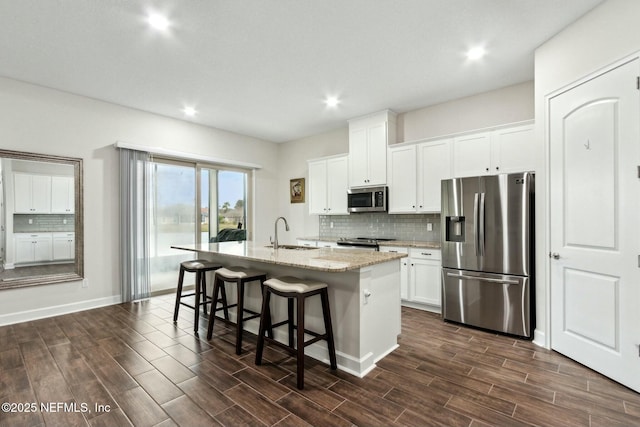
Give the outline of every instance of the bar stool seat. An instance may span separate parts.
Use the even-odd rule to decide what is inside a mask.
[[[260,313],[244,307],[245,283],[259,281],[261,288],[267,277],[265,272],[253,270],[237,266],[232,267],[224,267],[216,270],[212,295],[211,299],[216,302],[211,310],[212,314],[209,318],[207,337],[209,341],[212,337],[215,318],[229,324],[235,324],[229,320],[228,308],[236,307],[237,312],[235,325],[236,327],[236,354],[241,355],[243,327],[244,322],[248,320],[260,317]],[[226,282],[236,283],[237,289],[237,302],[229,305],[226,299],[225,286]],[[215,313],[221,310],[224,312],[224,317],[217,316]],[[222,303],[221,307],[216,306],[218,301]],[[223,297],[218,296],[220,293]]]
[[[261,365],[264,346],[265,341],[283,348],[297,357],[297,389],[304,389],[304,348],[320,340],[326,340],[328,348],[331,370],[337,369],[336,355],[331,320],[327,284],[318,281],[302,279],[290,276],[285,276],[277,278],[272,278],[264,282],[262,314],[259,329],[256,352],[256,365]],[[324,335],[304,328],[304,305],[306,297],[320,294],[321,299],[325,331]],[[272,293],[288,299],[288,319],[272,324],[269,302]],[[288,345],[273,339],[272,329],[286,324],[288,327]],[[296,301],[297,317],[294,325],[294,300]],[[308,341],[304,341],[305,333],[314,337]],[[294,347],[293,330],[296,329],[296,344]],[[269,336],[265,336],[265,332],[269,332]]]
[[[207,295],[206,288],[206,272],[219,269],[221,266],[215,263],[206,260],[198,259],[181,262],[180,266],[178,285],[177,287],[173,321],[177,322],[180,304],[194,309],[194,333],[198,333],[198,326],[200,308],[202,305],[205,316],[207,315],[207,305],[212,303],[211,298]],[[182,294],[185,271],[186,272],[196,273],[195,288],[193,293]],[[182,302],[182,298],[195,296],[195,301],[194,305]]]

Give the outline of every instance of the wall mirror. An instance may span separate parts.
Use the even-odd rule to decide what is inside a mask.
[[[13,288],[82,280],[83,276],[83,199],[82,159],[4,150],[0,150],[0,289]]]

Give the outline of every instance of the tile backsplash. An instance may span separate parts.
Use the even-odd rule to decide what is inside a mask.
[[[13,214],[13,233],[46,232],[71,232],[75,230],[75,216],[72,214]]]
[[[319,238],[352,238],[357,237],[390,238],[406,241],[421,241],[436,242],[440,241],[440,214],[412,214],[392,215],[385,213],[361,213],[348,215],[319,215]],[[432,230],[427,232],[427,223],[432,223]]]

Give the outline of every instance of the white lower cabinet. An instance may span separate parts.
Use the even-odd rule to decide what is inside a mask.
[[[64,260],[70,260],[75,258],[75,233],[53,233],[53,255],[52,259],[55,261]]]
[[[441,261],[440,250],[411,248],[409,252],[410,258],[410,281],[409,285],[410,301],[427,305],[426,309],[439,312],[441,307]]]
[[[441,251],[437,249],[407,248],[388,246],[380,246],[380,252],[390,252],[405,253],[409,256],[401,259],[401,293],[402,305],[410,307],[439,313],[441,310]]]
[[[22,264],[44,263],[54,261],[74,260],[75,256],[75,233],[71,232],[58,232],[54,233],[48,232],[43,233],[14,233],[15,249],[15,264]]]
[[[14,235],[15,239],[15,263],[29,263],[51,261],[52,257],[52,233],[19,233]]]
[[[409,296],[409,276],[408,271],[409,261],[407,257],[400,259],[401,265],[400,269],[401,277],[401,300],[408,300]],[[380,246],[379,249],[380,252],[384,252],[401,253],[408,254],[408,248],[400,247],[396,247]]]

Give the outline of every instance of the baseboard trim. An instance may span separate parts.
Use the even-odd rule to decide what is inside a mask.
[[[17,323],[41,319],[61,315],[77,312],[100,307],[122,303],[122,298],[120,294],[115,296],[107,297],[48,307],[37,309],[24,311],[2,315],[0,315],[0,326],[9,325]]]
[[[549,349],[546,344],[546,336],[545,332],[535,328],[534,332],[533,343],[541,347]]]

